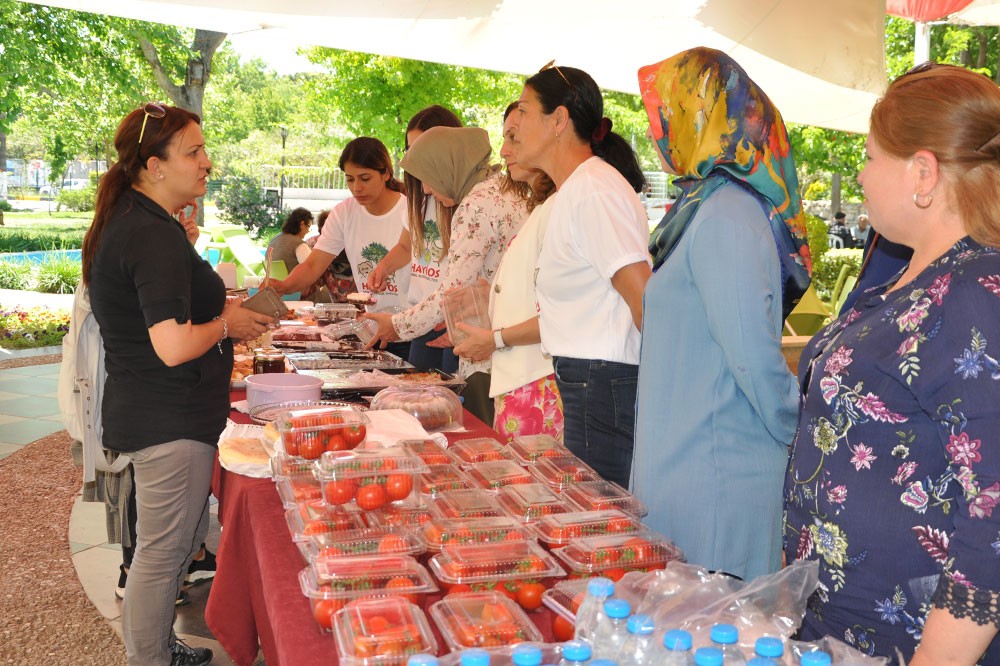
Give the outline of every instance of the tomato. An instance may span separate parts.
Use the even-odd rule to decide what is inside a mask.
[[[625,569],[619,568],[610,568],[600,572],[601,576],[605,577],[617,583],[626,573]]]
[[[386,490],[383,486],[377,483],[371,483],[358,489],[355,499],[359,507],[364,510],[374,510],[383,506],[387,500]]]
[[[472,592],[472,588],[467,584],[453,584],[448,587],[447,595],[467,593]]]
[[[407,548],[406,540],[401,536],[397,534],[391,534],[385,536],[380,539],[377,549],[379,553],[399,553],[404,552]]]
[[[387,581],[385,588],[389,590],[407,589],[413,587],[413,581],[409,578],[405,576],[396,576]],[[412,603],[417,604],[418,602],[416,594],[411,593],[409,594],[399,594],[399,596],[407,599]]]
[[[354,448],[366,439],[366,426],[363,424],[354,424],[341,429],[341,435],[349,448]]]
[[[340,479],[326,482],[324,495],[327,502],[332,505],[341,505],[349,502],[354,499],[357,488],[357,484],[355,480],[351,479]]]
[[[392,474],[387,477],[385,490],[388,497],[389,501],[396,501],[404,499],[410,495],[413,487],[413,477],[408,474]]]
[[[334,531],[334,526],[326,520],[313,520],[304,526],[302,534],[310,536],[320,534],[329,533]]]
[[[581,592],[573,597],[570,603],[570,609],[575,615],[585,597],[585,593]]]
[[[347,450],[349,447],[345,439],[341,434],[334,433],[326,436],[325,441],[325,451],[336,451]]]
[[[283,445],[287,454],[291,456],[299,456],[299,443],[297,438],[293,437],[286,437],[283,441]]]
[[[574,625],[562,616],[554,613],[552,628],[553,636],[557,642],[562,642],[572,640],[575,635],[575,629]]]
[[[630,558],[623,555],[622,560],[628,559],[632,564],[640,564],[645,562],[655,556],[655,547],[648,541],[640,537],[635,537],[626,541],[623,545],[631,551],[625,551],[630,554]]]
[[[331,629],[333,622],[333,614],[344,605],[343,601],[331,599],[319,599],[314,601],[313,611],[314,617],[317,623],[325,629]]]
[[[526,610],[532,611],[536,610],[542,606],[542,595],[546,588],[541,583],[533,582],[531,583],[523,583],[517,593],[517,600],[520,606]]]
[[[310,437],[299,443],[299,455],[304,458],[310,460],[319,458],[324,451],[323,444],[319,438],[315,437]]]

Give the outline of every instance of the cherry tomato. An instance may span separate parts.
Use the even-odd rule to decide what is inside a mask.
[[[385,490],[388,497],[389,501],[396,501],[404,499],[411,493],[413,486],[413,477],[408,474],[392,474],[387,477]]]
[[[379,553],[400,553],[405,551],[407,547],[405,539],[401,536],[397,534],[392,534],[384,536],[380,540],[377,549]]]
[[[413,581],[409,578],[405,576],[396,576],[387,581],[385,588],[388,590],[395,590],[411,588],[413,587]],[[412,593],[406,594],[401,594],[395,593],[413,603],[418,604],[417,595]]]
[[[386,490],[383,486],[377,483],[371,483],[359,488],[355,499],[359,507],[364,510],[374,510],[383,506],[387,500]]]
[[[319,599],[314,602],[313,611],[314,617],[318,624],[325,629],[331,629],[333,622],[333,614],[344,605],[343,601],[331,599]]]
[[[340,434],[335,433],[327,436],[325,440],[325,451],[336,451],[347,450],[349,447],[344,437]]]
[[[283,441],[283,445],[287,454],[291,456],[299,456],[299,443],[298,438],[294,437],[286,437]]]
[[[453,584],[448,587],[447,595],[469,593],[467,592],[472,592],[472,588],[467,584],[463,584]]]
[[[325,483],[325,498],[328,503],[332,505],[341,505],[349,502],[354,499],[357,488],[356,480],[350,479],[341,479]]]
[[[341,430],[341,434],[350,449],[355,447],[365,440],[366,434],[366,426],[363,424],[356,424],[345,427]]]
[[[526,610],[532,611],[536,610],[542,606],[542,595],[546,588],[541,583],[533,582],[522,584],[517,592],[517,600],[520,606]]]
[[[575,635],[575,629],[574,625],[561,615],[554,614],[552,627],[554,640],[561,642],[572,640]]]
[[[321,441],[318,437],[310,437],[301,442],[299,446],[299,455],[304,458],[310,460],[319,458],[324,451],[323,443]]]
[[[609,579],[615,582],[617,582],[625,575],[626,571],[622,568],[610,568],[600,572],[600,575]]]

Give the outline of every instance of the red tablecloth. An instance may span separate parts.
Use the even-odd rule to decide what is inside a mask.
[[[313,619],[309,601],[300,591],[297,576],[305,564],[288,531],[281,502],[272,480],[254,479],[227,472],[216,462],[212,489],[219,500],[219,518],[222,528],[217,557],[217,570],[204,614],[211,632],[237,665],[250,666],[256,658],[259,644],[268,666],[303,666],[338,663],[333,635],[323,633]],[[463,420],[468,431],[448,438],[456,439],[478,436],[498,437],[495,432],[466,411]],[[543,608],[532,617],[545,637],[551,640],[551,614]],[[234,411],[231,418],[238,422],[249,422],[249,417]],[[233,401],[243,399],[243,393],[233,391]]]

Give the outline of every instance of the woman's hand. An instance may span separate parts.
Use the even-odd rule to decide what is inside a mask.
[[[457,328],[468,336],[459,344],[454,347],[455,354],[473,361],[482,361],[490,358],[496,349],[492,330],[472,326],[462,322],[457,322]]]
[[[366,313],[361,317],[375,322],[377,326],[373,339],[366,345],[366,349],[370,349],[377,346],[381,349],[385,349],[389,342],[398,341],[400,338],[393,325],[392,320],[392,315],[387,313]]]
[[[384,262],[380,261],[369,274],[365,284],[366,288],[375,293],[380,293],[384,291],[388,284],[389,273],[384,265]]]
[[[448,333],[446,332],[442,334],[442,335],[427,342],[426,346],[430,348],[438,348],[443,349],[452,348],[453,344]],[[438,330],[436,326],[435,330]]]
[[[270,316],[258,313],[246,308],[241,307],[241,300],[237,299],[227,303],[220,317],[225,320],[228,327],[228,336],[233,339],[241,341],[254,339],[260,336],[268,329],[269,325],[277,324],[277,320]]]
[[[190,243],[195,244],[201,233],[201,231],[197,224],[197,213],[199,208],[196,200],[190,200],[173,213],[177,216],[178,222],[183,226],[187,237]],[[190,215],[185,215],[185,210],[190,207],[192,211]]]

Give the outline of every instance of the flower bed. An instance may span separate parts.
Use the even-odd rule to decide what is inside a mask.
[[[70,315],[68,311],[38,307],[24,309],[16,307],[10,308],[0,307],[0,348],[13,349],[22,349],[55,345],[59,345],[69,329]]]

